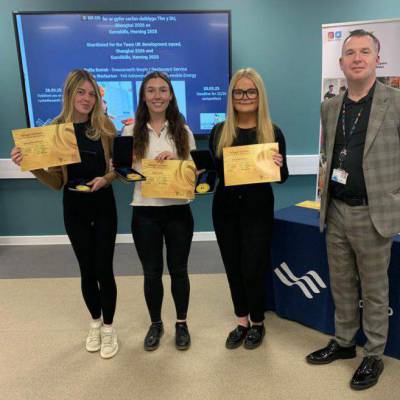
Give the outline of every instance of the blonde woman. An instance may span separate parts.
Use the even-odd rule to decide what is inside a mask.
[[[81,275],[81,286],[83,297],[92,319],[86,342],[86,350],[90,352],[100,351],[101,358],[111,358],[118,352],[117,335],[112,325],[116,304],[117,291],[113,271],[113,258],[117,225],[116,207],[111,184],[116,174],[109,169],[113,139],[115,135],[115,127],[104,113],[98,86],[91,74],[84,70],[74,70],[68,76],[65,82],[63,96],[63,107],[61,112],[52,123],[73,123],[82,162],[66,166],[53,167],[48,170],[39,169],[32,172],[41,182],[54,189],[64,189],[63,198],[64,224],[79,264]],[[84,181],[90,188],[90,193],[84,193],[68,190],[79,181]],[[19,166],[24,156],[20,149],[16,147],[11,152],[12,161]]]
[[[214,196],[212,213],[215,232],[228,279],[238,327],[230,332],[226,340],[226,348],[233,349],[238,347],[244,342],[244,348],[253,349],[261,345],[265,332],[264,324],[265,290],[266,272],[270,264],[270,245],[274,206],[274,196],[270,183],[252,184],[226,187],[224,183],[223,148],[227,147],[249,145],[261,143],[278,142],[280,152],[273,155],[273,160],[281,169],[281,183],[288,177],[284,136],[279,128],[272,123],[269,113],[266,94],[262,78],[254,69],[246,68],[237,71],[231,80],[228,93],[227,117],[225,122],[217,125],[213,128],[210,138],[210,148],[216,160],[219,182]]]

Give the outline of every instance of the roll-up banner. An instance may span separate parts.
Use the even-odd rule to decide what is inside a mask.
[[[396,88],[400,88],[400,47],[399,43],[400,33],[400,19],[394,20],[381,20],[328,24],[322,25],[322,72],[321,101],[337,95],[346,90],[347,88],[346,80],[340,68],[339,63],[343,42],[348,36],[350,32],[356,29],[363,29],[374,34],[380,42],[380,63],[377,68],[377,79],[385,84]],[[319,200],[321,191],[324,184],[325,174],[321,173],[324,167],[325,160],[321,156],[320,151],[319,166],[319,172],[317,177],[316,190],[316,199]],[[321,149],[321,143],[322,137],[320,133],[319,149]],[[327,177],[330,171],[327,171]]]

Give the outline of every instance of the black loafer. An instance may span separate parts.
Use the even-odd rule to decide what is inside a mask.
[[[373,386],[377,383],[382,372],[384,368],[384,365],[382,360],[373,356],[366,356],[354,374],[352,379],[350,383],[350,387],[355,390],[361,390],[369,388]]]
[[[327,346],[310,354],[306,357],[306,361],[311,364],[328,364],[338,359],[350,359],[356,357],[356,346],[344,347],[340,346],[336,341],[332,339]]]
[[[159,347],[160,341],[160,339],[164,333],[163,324],[162,322],[156,322],[158,323],[153,323],[151,324],[144,340],[144,349],[147,351],[151,351],[155,350]]]
[[[235,349],[239,347],[243,342],[246,336],[249,329],[248,327],[245,327],[241,325],[238,325],[234,330],[230,332],[226,340],[225,347],[228,349]]]
[[[191,341],[190,335],[188,329],[186,322],[177,322],[175,326],[176,330],[175,339],[175,345],[178,350],[186,350],[190,347]]]
[[[244,341],[244,347],[247,349],[254,349],[261,345],[263,338],[265,334],[265,328],[263,324],[261,325],[254,325],[250,328]]]

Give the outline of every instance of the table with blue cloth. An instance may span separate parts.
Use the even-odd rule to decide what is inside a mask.
[[[298,322],[330,335],[334,335],[334,305],[330,290],[329,274],[325,241],[325,235],[319,232],[319,211],[312,209],[295,206],[276,211],[272,243],[272,268],[268,272],[266,310],[273,310],[281,317]],[[389,271],[390,292],[389,315],[389,334],[385,354],[400,359],[400,237],[396,236],[393,243]],[[363,345],[365,338],[361,332],[357,337],[357,345]],[[359,306],[362,310],[362,300]]]

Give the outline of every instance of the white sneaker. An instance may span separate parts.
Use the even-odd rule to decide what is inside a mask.
[[[90,352],[95,352],[100,350],[101,346],[101,339],[100,330],[102,326],[102,321],[93,321],[90,323],[90,327],[88,335],[86,341],[86,350]]]
[[[118,346],[117,335],[115,329],[112,327],[104,327],[104,325],[101,329],[101,349],[100,353],[101,357],[105,359],[112,358],[118,351]]]

